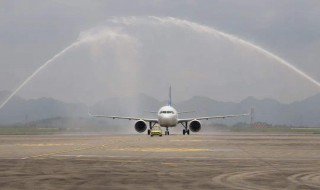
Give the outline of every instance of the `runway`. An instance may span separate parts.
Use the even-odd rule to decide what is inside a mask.
[[[320,189],[320,135],[312,134],[255,134],[221,133],[206,135],[193,135],[188,136],[174,135],[159,137],[150,137],[146,135],[111,135],[105,134],[55,135],[0,136],[0,189],[150,189],[257,189]]]

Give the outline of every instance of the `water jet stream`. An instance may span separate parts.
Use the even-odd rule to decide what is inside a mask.
[[[10,94],[0,106],[0,111],[16,94],[40,72],[45,68],[51,63],[55,61],[58,58],[66,53],[70,50],[84,43],[88,43],[103,39],[109,39],[122,38],[127,40],[131,40],[130,36],[121,33],[121,31],[115,30],[109,28],[105,28],[99,31],[92,31],[80,33],[78,40],[70,45],[54,56],[38,68],[26,79]]]
[[[148,17],[115,17],[107,21],[116,24],[121,24],[126,26],[130,26],[140,24],[157,24],[155,25],[164,24],[170,24],[184,28],[191,29],[196,32],[201,33],[206,33],[220,37],[226,38],[232,42],[237,43],[246,47],[254,49],[268,57],[275,60],[286,67],[310,82],[314,84],[318,87],[320,87],[320,83],[307,74],[283,59],[276,55],[266,50],[259,46],[244,40],[233,35],[222,32],[211,27],[206,26],[192,22],[171,17],[157,17],[152,16]],[[91,42],[91,41],[104,38],[107,36],[111,38],[120,37],[130,39],[130,36],[126,34],[121,34],[120,35],[121,31],[108,31],[109,32],[104,31],[99,33],[90,34],[85,34],[83,38],[78,39],[78,40],[67,47],[50,59],[37,69],[24,81],[10,94],[0,106],[0,110],[29,82],[33,78],[46,67],[51,63],[64,54],[83,43]]]
[[[74,47],[78,46],[80,43],[80,41],[76,41],[78,42],[73,43],[64,49],[59,53],[57,54],[42,65],[37,69],[25,80],[10,94],[0,106],[0,110],[11,100],[14,95],[18,92],[34,77],[48,65],[59,57],[64,54],[68,51]]]
[[[129,26],[135,24],[140,24],[138,23],[147,24],[151,21],[151,24],[170,24],[184,28],[192,29],[194,31],[200,33],[206,33],[217,36],[223,37],[231,41],[231,42],[238,43],[246,47],[254,49],[268,57],[275,60],[286,67],[310,82],[314,84],[318,87],[320,87],[320,82],[319,82],[304,72],[283,59],[259,46],[247,41],[233,35],[222,32],[214,28],[196,23],[187,20],[183,20],[171,17],[163,17],[149,16],[149,21],[142,17],[126,17],[114,18],[110,19],[111,22],[125,25]]]

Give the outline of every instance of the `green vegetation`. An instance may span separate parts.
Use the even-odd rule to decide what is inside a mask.
[[[25,123],[18,123],[6,125],[4,124],[0,125],[0,135],[33,135],[48,134],[71,133],[75,133],[98,132],[117,132],[128,128],[124,127],[112,126],[108,125],[105,120],[92,119],[82,118],[70,118],[58,117],[56,118],[52,118],[36,121]]]
[[[0,127],[0,135],[35,135],[52,134],[61,133],[66,131],[65,129],[57,128],[45,128],[27,127]]]
[[[309,133],[320,134],[320,127],[318,128],[313,128],[301,126],[280,125],[273,125],[266,123],[262,122],[258,122],[251,125],[247,123],[238,123],[231,126],[230,126],[223,124],[213,124],[213,126],[217,131],[232,132],[248,132],[277,133]]]
[[[320,134],[320,128],[280,128],[276,127],[260,128],[251,128],[253,127],[245,128],[236,128],[232,127],[231,129],[230,127],[230,131],[235,132],[271,132],[269,133],[278,132],[284,132],[307,133],[316,133]]]
[[[66,118],[54,118],[50,119],[27,123],[28,124],[21,124],[21,123],[9,125],[0,125],[0,135],[44,135],[64,133],[72,133],[95,132],[105,132],[120,133],[127,130],[129,126],[110,126],[106,123],[98,120],[72,119]],[[227,132],[238,132],[277,133],[307,133],[320,134],[320,127],[316,128],[301,126],[277,125],[272,125],[267,123],[261,122],[257,122],[251,125],[247,123],[238,123],[231,126],[223,124],[213,124],[206,130],[214,129],[214,131]]]

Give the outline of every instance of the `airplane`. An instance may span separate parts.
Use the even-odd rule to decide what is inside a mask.
[[[194,132],[199,132],[202,126],[200,120],[205,120],[214,119],[223,118],[221,119],[233,117],[246,116],[250,115],[250,113],[231,115],[212,116],[206,117],[199,117],[191,118],[179,119],[178,114],[185,113],[189,112],[179,112],[172,106],[171,95],[171,85],[169,89],[169,94],[168,105],[161,107],[158,112],[151,112],[158,114],[158,118],[150,118],[128,117],[117,116],[97,115],[92,115],[91,113],[87,113],[92,117],[102,117],[106,118],[119,119],[132,120],[136,121],[135,126],[134,124],[135,129],[138,133],[142,133],[146,131],[147,127],[147,123],[149,123],[149,128],[146,134],[150,135],[151,128],[156,124],[158,124],[162,127],[166,127],[165,135],[169,135],[169,128],[176,127],[180,123],[184,128],[182,132],[183,135],[187,134],[188,136],[190,133],[190,131]]]

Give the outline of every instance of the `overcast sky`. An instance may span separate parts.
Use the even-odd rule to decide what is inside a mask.
[[[82,102],[90,104],[114,96],[128,96],[143,93],[164,101],[167,97],[168,86],[172,84],[174,101],[180,101],[196,96],[205,96],[222,101],[239,101],[249,96],[260,98],[274,98],[282,102],[290,102],[303,99],[319,92],[319,88],[274,60],[255,49],[247,47],[236,41],[211,33],[199,31],[203,25],[235,36],[259,46],[277,55],[307,73],[320,82],[320,1],[316,0],[243,0],[239,1],[231,0],[110,0],[103,1],[66,0],[22,0],[1,0],[0,5],[0,90],[12,91],[36,69],[72,43],[90,36],[103,35],[96,40],[80,44],[64,54],[53,62],[20,91],[18,95],[27,98],[50,97],[70,102]],[[180,25],[176,22],[194,23],[199,29],[184,25]]]

